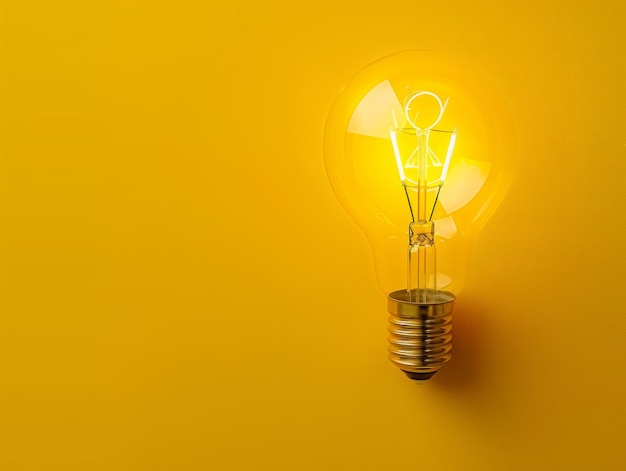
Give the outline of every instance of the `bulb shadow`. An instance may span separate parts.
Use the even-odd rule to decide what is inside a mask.
[[[489,328],[489,314],[486,310],[486,306],[482,305],[479,299],[465,298],[458,301],[454,311],[453,328],[453,358],[447,366],[437,373],[433,380],[437,388],[457,391],[462,390],[466,392],[472,389],[481,387],[489,379],[485,366],[485,360],[489,354],[489,345],[486,339]]]

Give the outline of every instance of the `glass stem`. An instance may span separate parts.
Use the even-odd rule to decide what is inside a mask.
[[[428,183],[427,179],[428,153],[427,154],[429,130],[419,130],[418,135],[418,146],[417,150],[418,162],[418,171],[416,216],[409,226],[409,239],[407,280],[409,299],[414,302],[425,303],[434,301],[436,286],[436,250],[434,242],[434,224],[430,219],[431,215],[428,210],[427,199]]]

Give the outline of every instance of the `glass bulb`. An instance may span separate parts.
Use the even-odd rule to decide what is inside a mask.
[[[407,51],[384,58],[363,69],[344,87],[330,111],[325,132],[325,163],[328,176],[337,198],[365,233],[372,248],[378,284],[388,296],[390,319],[390,357],[412,380],[428,379],[451,359],[452,308],[456,296],[465,285],[471,249],[479,231],[501,201],[511,176],[511,158],[515,143],[510,113],[502,98],[478,66],[460,62],[445,55],[424,51]]]

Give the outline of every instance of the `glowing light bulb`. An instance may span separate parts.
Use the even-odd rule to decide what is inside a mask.
[[[452,314],[455,297],[463,287],[468,270],[470,251],[477,234],[498,205],[508,184],[515,141],[509,112],[501,97],[476,65],[460,63],[444,56],[422,51],[407,51],[380,60],[362,70],[344,88],[334,103],[328,118],[325,134],[325,161],[328,176],[336,196],[366,234],[373,251],[378,283],[388,296],[389,326],[389,357],[411,380],[422,381],[428,379],[451,360]]]

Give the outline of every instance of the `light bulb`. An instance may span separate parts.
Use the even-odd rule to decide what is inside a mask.
[[[333,104],[326,124],[324,148],[327,174],[337,198],[365,233],[372,249],[378,284],[388,297],[389,324],[389,359],[415,381],[427,380],[450,361],[452,354],[452,314],[455,298],[465,284],[471,249],[478,233],[500,202],[508,184],[515,139],[509,111],[502,98],[477,65],[459,62],[445,55],[422,51],[407,51],[381,59],[362,70],[345,86]]]

